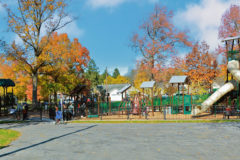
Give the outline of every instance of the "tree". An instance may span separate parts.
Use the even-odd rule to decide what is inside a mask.
[[[115,68],[113,74],[114,75],[111,77],[116,78],[120,75],[119,69],[118,71],[118,68]]]
[[[155,75],[159,74],[162,68],[166,63],[166,62],[170,57],[171,53],[177,53],[176,46],[182,45],[191,46],[191,43],[187,40],[188,38],[184,32],[178,32],[172,23],[171,20],[173,16],[172,12],[163,7],[156,6],[153,13],[140,27],[142,35],[138,34],[134,34],[131,40],[131,45],[136,51],[136,52],[141,54],[142,58],[141,62],[142,62],[144,66],[143,68],[149,72],[151,80],[157,80]]]
[[[46,75],[50,77],[45,80],[49,81],[46,84],[50,85],[54,94],[54,98],[55,104],[57,101],[57,92],[60,91],[67,93],[69,93],[78,83],[80,78],[83,78],[82,75],[84,71],[84,68],[86,68],[90,58],[89,56],[89,52],[86,47],[83,47],[78,41],[78,39],[74,39],[72,43],[66,33],[58,35],[59,34],[55,33],[51,35],[48,45],[45,49],[44,52],[47,57],[45,61],[49,64],[49,65],[42,67],[40,71],[44,73]],[[42,41],[45,43],[46,37],[44,37]]]
[[[240,34],[240,7],[237,5],[231,5],[229,9],[225,11],[225,12],[222,16],[220,25],[218,29],[218,35],[219,39],[223,39],[228,37],[232,37],[236,36]],[[226,58],[222,60],[224,60],[224,61],[220,67],[222,68],[219,76],[226,78],[227,64],[226,50],[225,46],[218,46],[217,51],[220,54],[225,55]]]
[[[116,78],[109,76],[104,80],[105,85],[106,83],[109,84],[119,84],[130,83],[129,79],[126,77],[120,75],[119,74],[117,78]]]
[[[110,75],[107,70],[107,68],[106,68],[103,73],[100,77],[100,84],[104,83],[104,80]]]
[[[100,80],[99,69],[96,65],[95,61],[92,59],[91,59],[88,64],[86,72],[84,74],[86,79],[88,79],[91,83],[91,87],[95,87],[99,84]]]
[[[4,78],[8,79],[8,78],[14,81],[15,83],[14,91],[14,95],[20,100],[24,100],[25,98],[27,87],[27,85],[30,79],[30,77],[24,73],[24,72],[19,69],[21,69],[21,65],[18,64],[18,62],[14,62],[8,61],[5,57],[1,56],[0,57],[0,69],[1,77]]]
[[[224,38],[236,36],[240,34],[240,7],[237,5],[231,5],[229,9],[222,15],[221,24],[220,23],[218,35],[220,39],[224,39]]]
[[[134,80],[134,84],[135,88],[138,88],[136,89],[141,90],[140,85],[141,87],[141,85],[144,81],[148,81],[150,80],[149,77],[149,72],[148,72],[142,68],[143,66],[142,62],[141,64],[139,64],[137,65],[137,69]]]
[[[4,48],[7,56],[13,60],[17,61],[23,65],[23,69],[31,76],[33,85],[32,90],[32,103],[36,108],[37,102],[37,90],[39,70],[44,66],[48,65],[42,55],[45,48],[48,44],[52,34],[72,21],[67,19],[69,19],[68,15],[64,12],[66,5],[65,0],[18,0],[18,10],[12,10],[5,6],[7,10],[8,16],[8,24],[9,28],[13,33],[17,34],[19,38],[23,41],[23,45],[17,45],[14,41],[11,46],[5,45]],[[42,40],[41,42],[42,33],[44,32],[46,39],[43,44]]]
[[[135,83],[134,82],[134,79],[136,75],[137,70],[136,69],[132,69],[131,71],[127,73],[126,77],[129,79],[131,84]]]
[[[218,73],[218,69],[217,67],[218,65],[216,60],[216,56],[213,55],[209,53],[209,47],[206,42],[202,42],[201,44],[195,44],[192,50],[189,54],[186,55],[185,66],[186,66],[185,71],[187,73],[185,73],[190,79],[192,83],[192,89],[197,88],[196,91],[197,91],[201,90],[198,88],[203,88],[202,90],[208,91],[207,90],[207,89],[211,89],[211,85]]]

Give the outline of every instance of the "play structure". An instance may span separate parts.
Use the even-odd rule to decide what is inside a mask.
[[[121,101],[115,102],[110,99],[109,95],[106,95],[105,101],[101,101],[100,98],[95,98],[99,100],[90,106],[94,106],[96,112],[89,110],[88,113],[88,117],[99,117],[99,115],[109,116],[110,115],[119,115],[117,116],[126,115],[134,115],[140,118],[143,116],[150,115],[154,117],[156,113],[164,114],[162,113],[175,115],[179,114],[186,115],[191,115],[193,106],[200,105],[202,101],[206,99],[208,95],[199,96],[197,95],[193,95],[189,94],[189,87],[190,81],[187,76],[174,76],[169,80],[169,85],[173,86],[173,87],[177,88],[177,92],[171,95],[166,96],[162,96],[160,92],[158,95],[154,94],[154,89],[159,88],[158,84],[154,81],[147,81],[142,83],[140,87],[143,90],[128,98],[125,98]]]
[[[221,98],[225,95],[231,92],[236,92],[238,97],[239,98],[234,99],[233,96],[228,96],[224,99],[226,99],[226,107],[232,103],[231,101],[235,101],[236,100],[238,104],[238,110],[239,108],[239,103],[240,95],[239,93],[240,87],[239,83],[240,79],[240,70],[239,66],[240,56],[240,36],[236,36],[238,37],[233,37],[227,38],[223,40],[226,46],[226,53],[228,62],[227,67],[227,78],[226,83],[210,96],[207,100],[203,102],[199,108],[195,108],[195,112],[194,110],[195,115],[198,115],[204,112],[208,109]]]
[[[4,92],[1,92],[0,101],[0,116],[2,113],[6,114],[8,113],[8,109],[10,109],[15,103],[14,95],[13,92],[13,88],[15,85],[15,83],[10,79],[0,79],[0,86],[3,90],[2,91]],[[8,88],[11,87],[12,87],[12,92],[8,92]]]

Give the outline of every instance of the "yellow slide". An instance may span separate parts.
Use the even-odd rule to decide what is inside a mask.
[[[235,85],[234,82],[228,82],[221,87],[215,92],[207,99],[202,103],[200,108],[196,108],[192,111],[193,115],[197,115],[204,112],[210,107],[223,96],[229,92],[233,90]],[[233,60],[228,62],[228,67],[227,65],[228,70],[233,76],[233,77],[239,81],[240,81],[240,77],[239,62],[235,60]]]

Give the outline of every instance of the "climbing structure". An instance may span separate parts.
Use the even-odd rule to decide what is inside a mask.
[[[226,83],[210,96],[207,100],[202,103],[201,107],[195,109],[194,114],[197,115],[201,113],[206,111],[209,108],[216,102],[225,95],[231,92],[235,91],[236,94],[237,92],[237,97],[238,98],[234,99],[233,94],[230,96],[226,96],[225,100],[226,102],[226,106],[227,106],[233,102],[230,101],[234,101],[237,100],[237,102],[239,102],[240,96],[239,92],[240,88],[239,81],[240,83],[240,70],[239,66],[240,56],[240,36],[235,36],[237,37],[230,37],[223,40],[225,44],[226,49],[227,67],[227,76]],[[238,103],[238,107],[239,107],[239,103]]]

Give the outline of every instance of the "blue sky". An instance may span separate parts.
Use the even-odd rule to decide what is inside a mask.
[[[208,42],[212,50],[220,43],[217,38],[217,30],[221,20],[221,16],[232,3],[236,4],[240,4],[240,0],[69,0],[68,13],[77,18],[74,22],[64,28],[59,32],[67,32],[71,39],[78,38],[80,42],[89,49],[91,55],[102,73],[107,67],[110,74],[115,68],[119,68],[121,74],[123,75],[135,67],[136,60],[139,56],[129,47],[131,35],[139,30],[139,27],[143,22],[151,13],[156,3],[167,7],[168,9],[173,11],[174,15],[173,21],[176,27],[180,29],[188,29],[188,33],[193,40],[200,41],[204,40]],[[7,28],[5,21],[6,21],[6,17],[4,9],[0,8],[0,25],[1,23],[0,35],[3,39],[12,40],[17,40],[17,36],[6,32]],[[5,2],[14,7],[17,0],[9,0]],[[180,51],[179,55],[184,55],[185,52]]]

